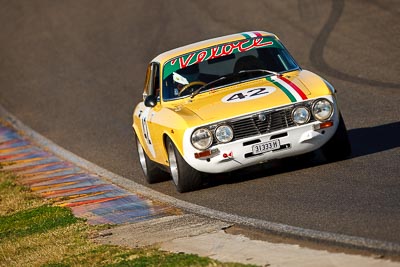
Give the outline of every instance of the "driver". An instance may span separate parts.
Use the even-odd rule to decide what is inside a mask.
[[[173,72],[174,92],[173,91],[174,96],[179,96],[179,94],[184,86],[188,85],[190,82],[197,81],[199,76],[199,65],[197,64],[193,64],[177,71],[178,72]]]
[[[175,72],[173,72],[174,90],[174,96],[178,96],[180,92],[185,85],[189,84],[188,80],[186,78],[179,74]]]

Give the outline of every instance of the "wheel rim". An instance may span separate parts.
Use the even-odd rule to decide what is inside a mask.
[[[169,162],[170,170],[173,181],[176,184],[174,185],[178,185],[179,181],[179,177],[177,161],[175,153],[173,147],[174,146],[170,143],[168,147],[169,148],[168,150]]]
[[[145,153],[142,146],[141,145],[138,139],[137,141],[137,149],[139,157],[139,160],[143,171],[146,176],[147,174],[147,167],[146,162]]]

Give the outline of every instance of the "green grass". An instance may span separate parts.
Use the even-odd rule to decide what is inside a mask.
[[[0,266],[45,266],[49,267],[80,266],[212,266],[245,266],[240,264],[230,263],[221,263],[212,259],[191,254],[171,253],[161,251],[154,247],[133,249],[124,247],[96,244],[93,239],[104,226],[89,226],[84,220],[75,218],[70,209],[54,206],[48,201],[37,196],[26,187],[19,185],[17,176],[0,170]]]
[[[59,207],[53,207],[48,205],[44,205],[39,207],[27,210],[20,211],[12,215],[0,217],[0,239],[16,237],[22,237],[33,234],[46,232],[57,227],[64,227],[77,222],[77,218],[75,218],[70,210]]]
[[[103,245],[97,247],[92,250],[87,252],[83,255],[76,255],[73,257],[66,257],[61,262],[45,264],[46,267],[67,266],[81,266],[81,264],[89,262],[96,262],[95,266],[108,266],[112,267],[125,266],[138,266],[136,267],[144,266],[169,266],[173,267],[178,266],[221,266],[216,261],[206,258],[188,254],[177,254],[162,252],[154,248],[138,249],[133,250],[131,249]],[[226,265],[223,266],[235,266],[234,264]]]

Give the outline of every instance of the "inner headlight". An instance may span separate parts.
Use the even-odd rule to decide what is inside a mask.
[[[221,125],[216,129],[215,134],[216,138],[219,142],[224,143],[230,142],[233,138],[233,130],[230,126],[226,125]]]
[[[304,124],[308,122],[310,118],[310,112],[308,108],[301,106],[300,107],[296,107],[292,112],[292,116],[293,120],[296,124]]]
[[[211,146],[213,139],[211,131],[206,128],[200,128],[198,129],[192,133],[191,140],[192,143],[194,147],[200,150],[202,150],[206,149]]]
[[[333,112],[333,106],[331,102],[326,99],[319,99],[321,100],[317,100],[313,105],[312,110],[314,116],[317,120],[322,121],[328,120],[331,116]]]

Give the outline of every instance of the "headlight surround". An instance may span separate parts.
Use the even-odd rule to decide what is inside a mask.
[[[199,128],[192,133],[191,138],[191,142],[194,147],[200,150],[204,150],[210,147],[213,141],[213,136],[210,130],[206,128]]]
[[[312,112],[315,118],[320,121],[324,121],[328,120],[332,116],[333,110],[333,105],[329,100],[325,99],[320,99],[316,101],[315,101],[312,107]]]
[[[299,125],[305,124],[305,123],[309,122],[311,114],[310,110],[307,107],[301,106],[297,107],[295,107],[292,112],[292,118],[295,123]]]
[[[217,127],[215,131],[215,136],[218,141],[222,143],[226,143],[231,141],[232,140],[234,136],[233,133],[233,129],[228,125],[221,125]]]

